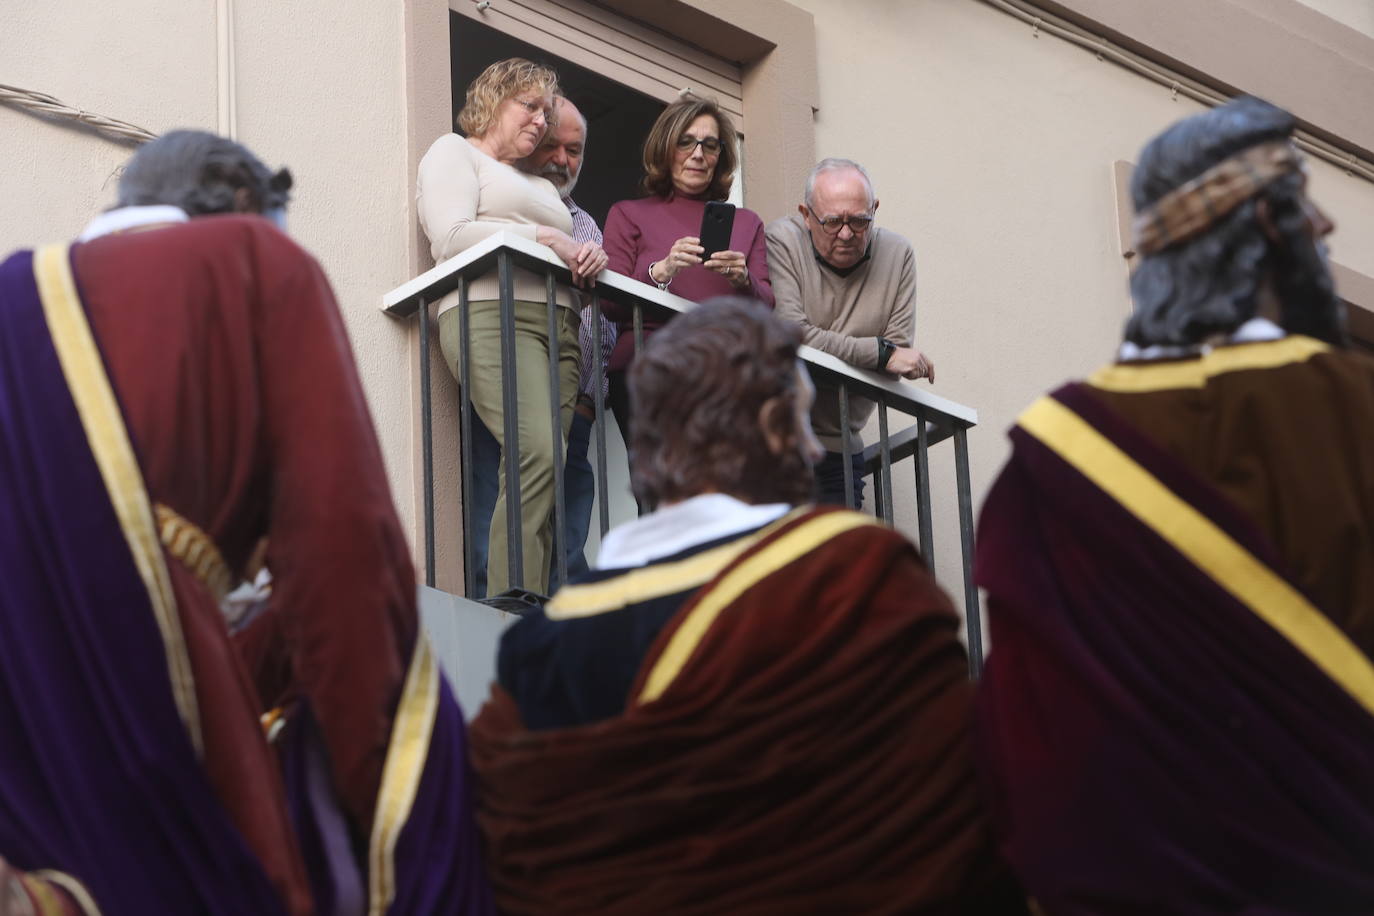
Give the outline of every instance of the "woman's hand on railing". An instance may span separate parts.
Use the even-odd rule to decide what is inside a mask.
[[[652,264],[649,269],[650,278],[659,285],[665,286],[684,268],[703,263],[700,256],[705,253],[697,237],[682,237],[675,242],[665,257]]]
[[[897,376],[913,380],[921,378],[926,378],[933,384],[935,380],[934,364],[918,350],[914,348],[898,346],[894,349],[886,365],[886,371]]]
[[[561,231],[550,227],[541,226],[537,232],[537,241],[549,247],[568,267],[572,275],[574,285],[582,289],[594,285],[594,278],[607,266],[608,258],[601,246],[591,241],[580,243]]]
[[[727,250],[717,252],[702,265],[707,269],[722,274],[731,284],[734,288],[743,290],[751,288],[751,280],[747,267],[745,253]]]

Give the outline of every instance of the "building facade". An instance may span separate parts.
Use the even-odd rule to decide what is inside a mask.
[[[119,4],[23,0],[0,9],[0,82],[159,132],[191,126],[230,134],[297,177],[289,230],[322,261],[339,295],[403,520],[418,545],[422,526],[417,327],[380,311],[380,296],[431,266],[415,213],[416,164],[434,138],[451,129],[458,74],[498,34],[539,48],[651,102],[666,103],[683,87],[712,93],[739,110],[745,134],[743,202],[767,221],[795,210],[811,163],[824,156],[854,157],[870,169],[882,204],[877,218],[913,241],[918,257],[918,344],[938,365],[937,393],[979,410],[979,425],[970,432],[974,497],[979,499],[1007,455],[1004,431],[1035,395],[1110,359],[1130,308],[1124,179],[1142,142],[1213,95],[1252,92],[1293,110],[1323,155],[1311,155],[1311,192],[1339,227],[1331,241],[1341,291],[1362,316],[1374,303],[1374,7],[1357,0],[1155,0],[912,0],[488,0],[292,0],[140,0]],[[0,142],[10,165],[1,181],[0,248],[7,250],[72,236],[111,199],[117,168],[134,149],[64,118],[0,103]],[[617,120],[625,109],[612,98],[592,119],[588,158],[637,162],[637,142]],[[460,591],[456,499],[439,499],[438,585]],[[932,451],[936,531],[957,531],[949,449]],[[436,428],[456,429],[452,393],[435,348]],[[456,446],[436,446],[436,488],[457,494]],[[945,536],[936,573],[958,595],[958,541]],[[896,522],[915,530],[911,484],[897,481]]]

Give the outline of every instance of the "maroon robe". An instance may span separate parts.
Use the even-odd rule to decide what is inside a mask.
[[[1374,555],[1374,361],[1305,338],[1221,347],[1202,358],[1113,366],[1036,402],[1012,429],[1013,455],[986,499],[978,531],[977,582],[987,590],[993,645],[980,691],[979,743],[1001,846],[1032,895],[1052,914],[1227,912],[1282,914],[1374,912],[1374,668],[1370,664]]]
[[[269,538],[267,561],[275,576],[272,614],[287,651],[298,692],[308,699],[325,741],[333,779],[357,840],[367,837],[397,703],[417,632],[414,575],[345,333],[326,279],[315,261],[263,219],[230,215],[101,238],[74,249],[75,274],[153,501],[167,505],[209,534],[232,569],[240,571],[259,538]],[[277,762],[258,725],[259,699],[221,618],[216,599],[183,565],[168,556],[173,587],[190,654],[204,729],[204,764],[218,796],[294,914],[311,911],[310,890],[293,837]]]
[[[672,617],[649,650],[622,716],[575,728],[528,731],[511,696],[499,688],[470,729],[479,811],[499,907],[508,914],[750,914],[816,912],[1000,914],[1024,912],[1025,900],[996,858],[973,771],[968,735],[972,690],[952,608],[905,538],[855,513],[822,509],[794,511],[721,571]]]

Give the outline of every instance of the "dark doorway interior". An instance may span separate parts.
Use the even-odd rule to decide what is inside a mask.
[[[462,107],[468,85],[489,63],[511,57],[522,57],[548,65],[558,72],[563,92],[587,117],[589,137],[583,171],[572,197],[603,226],[609,206],[620,200],[639,196],[642,143],[665,104],[614,81],[459,14],[450,13],[451,70],[454,117]]]

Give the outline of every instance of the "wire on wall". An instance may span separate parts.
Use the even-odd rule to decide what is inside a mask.
[[[1108,60],[1149,79],[1169,89],[1174,100],[1181,95],[1213,108],[1229,101],[1229,97],[1183,75],[1151,61],[1103,38],[1071,24],[1023,0],[980,0],[985,3],[1019,19],[1032,27],[1032,35],[1038,38],[1041,32],[1053,35],[1093,52],[1101,60]],[[1350,174],[1374,182],[1374,165],[1304,130],[1297,130],[1293,139],[1299,148],[1340,168]]]
[[[77,121],[118,140],[138,144],[155,139],[157,135],[143,128],[128,122],[103,116],[68,104],[50,95],[3,84],[0,84],[0,102],[48,116]]]

